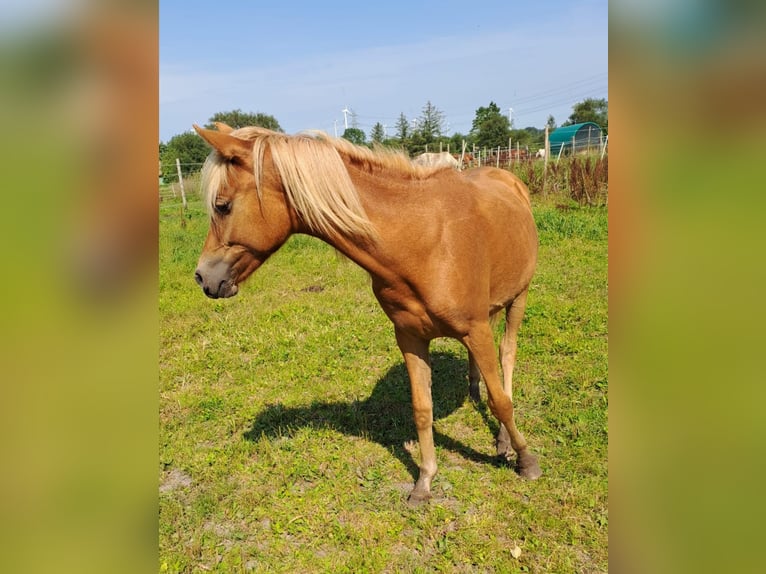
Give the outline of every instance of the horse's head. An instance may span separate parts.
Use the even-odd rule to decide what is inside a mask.
[[[276,171],[269,168],[270,160],[268,148],[260,157],[254,157],[252,140],[237,136],[225,125],[218,126],[220,131],[204,129],[194,125],[196,132],[214,148],[203,168],[203,192],[210,214],[210,227],[195,273],[195,279],[207,296],[213,298],[230,297],[238,293],[238,285],[256,270],[265,260],[283,244],[292,232],[293,218]],[[254,176],[254,162],[259,162],[258,179]]]

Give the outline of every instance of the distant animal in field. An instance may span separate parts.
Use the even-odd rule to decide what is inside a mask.
[[[460,168],[460,162],[448,152],[432,153],[434,152],[427,152],[415,157],[412,161],[415,165],[430,167],[452,167],[459,170]]]

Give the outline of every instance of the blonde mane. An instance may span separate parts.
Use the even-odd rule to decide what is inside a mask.
[[[347,158],[356,167],[370,173],[386,173],[388,177],[395,176],[411,179],[422,179],[443,168],[430,168],[413,165],[403,152],[380,149],[372,150],[357,146],[346,140],[331,137],[324,132],[311,131],[291,136],[258,127],[246,127],[232,131],[230,135],[253,142],[253,170],[257,191],[260,198],[264,155],[266,147],[270,149],[272,160],[279,174],[290,204],[311,230],[325,235],[338,234],[373,240],[376,233],[364,210],[343,158]],[[218,191],[228,182],[231,164],[214,150],[207,159],[202,169],[202,188],[208,210],[212,213]]]

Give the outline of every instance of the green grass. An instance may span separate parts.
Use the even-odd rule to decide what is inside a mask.
[[[192,277],[208,222],[198,200],[192,200],[185,216],[176,202],[163,202],[161,213],[160,278],[161,347],[160,356],[160,572],[605,572],[607,568],[607,219],[605,208],[557,208],[554,202],[534,205],[541,241],[539,262],[520,335],[514,390],[518,425],[539,457],[544,474],[540,481],[525,482],[493,456],[493,438],[498,426],[483,403],[476,407],[468,400],[466,351],[453,340],[433,342],[435,433],[439,467],[430,504],[412,509],[406,503],[419,458],[406,374],[390,323],[373,297],[366,273],[319,241],[296,235],[262,267],[232,300],[205,299]],[[522,549],[518,559],[510,555],[515,545]]]

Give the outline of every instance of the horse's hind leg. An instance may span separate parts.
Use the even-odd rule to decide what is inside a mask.
[[[479,368],[470,350],[468,353],[468,362],[469,372],[468,376],[469,380],[469,396],[474,403],[479,403],[481,399],[480,392],[480,386],[481,376]],[[496,324],[494,314],[490,318],[490,326],[492,327]]]
[[[469,380],[469,396],[474,403],[479,403],[481,399],[480,394],[480,382],[481,378],[479,369],[472,353],[468,352]]]
[[[517,334],[521,325],[525,309],[527,297],[526,289],[506,308],[505,327],[504,334],[500,343],[499,352],[503,376],[503,389],[513,402],[512,382],[517,350]],[[497,438],[497,455],[502,456],[507,456],[512,448],[509,433],[502,423]]]
[[[530,479],[537,479],[541,474],[536,457],[528,450],[526,441],[515,425],[513,404],[510,397],[505,391],[501,382],[495,354],[494,342],[491,329],[488,323],[477,324],[463,340],[464,344],[473,355],[484,379],[487,389],[489,407],[494,416],[499,420],[506,430],[511,446],[517,455],[517,470],[522,477]]]

